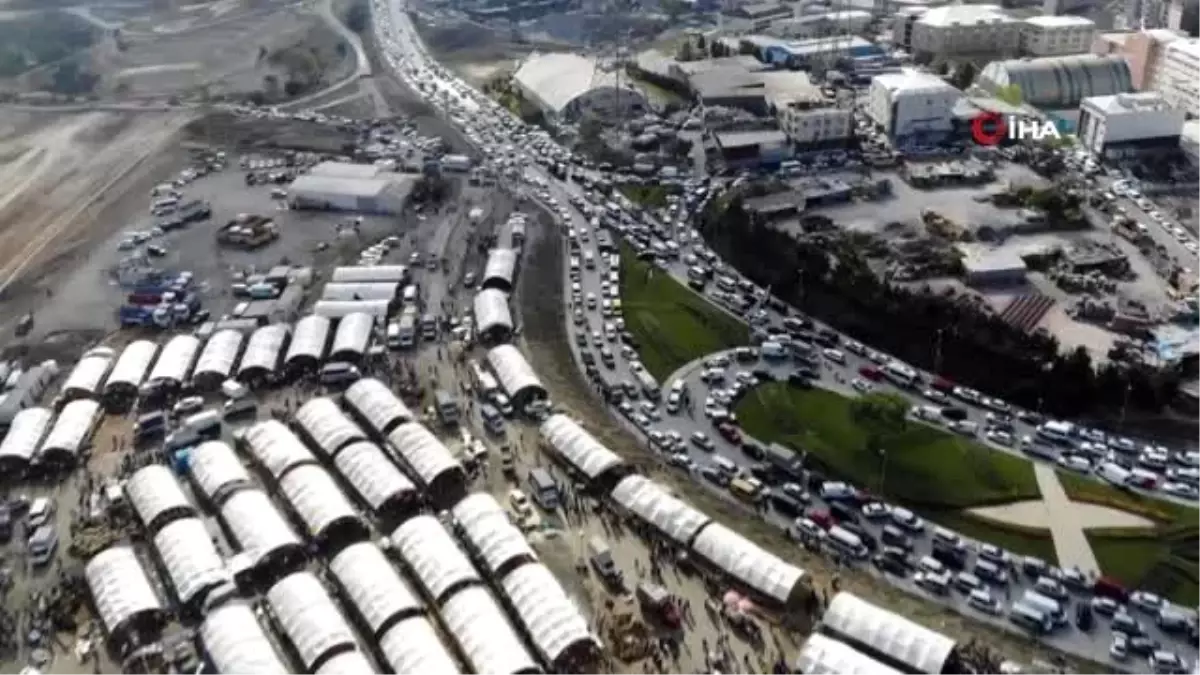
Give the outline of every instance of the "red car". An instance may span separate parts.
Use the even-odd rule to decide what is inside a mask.
[[[728,441],[736,445],[740,445],[742,440],[740,430],[734,425],[727,423],[723,423],[717,426],[718,433]]]
[[[869,365],[864,365],[857,371],[862,378],[872,382],[880,382],[883,378],[883,372],[877,367]]]

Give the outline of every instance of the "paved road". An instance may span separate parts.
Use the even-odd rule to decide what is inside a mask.
[[[1083,526],[1074,509],[1053,468],[1043,464],[1039,464],[1034,467],[1035,478],[1045,506],[1049,513],[1048,524],[1061,565],[1088,571],[1100,569],[1091,547],[1085,535]]]

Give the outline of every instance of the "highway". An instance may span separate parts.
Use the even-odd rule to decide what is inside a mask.
[[[399,1],[388,6],[379,1],[375,6],[380,45],[386,45],[388,61],[400,78],[419,90],[461,126],[470,139],[494,148],[511,142],[497,129],[485,130],[477,120],[499,116],[499,108],[450,78],[449,74],[430,64]],[[696,404],[697,414],[668,415],[660,409],[644,410],[640,401],[612,413],[625,424],[639,433],[675,431],[684,440],[683,449],[692,466],[683,468],[697,480],[730,499],[727,491],[703,477],[702,468],[717,454],[748,470],[752,461],[736,446],[723,440],[702,415],[703,400],[708,388],[698,380],[700,364],[691,363],[669,380],[684,378]],[[597,357],[604,346],[613,352],[612,369],[598,366],[603,377],[611,382],[634,380],[631,364],[638,358],[635,351],[623,348],[616,334],[606,338],[602,333],[605,320],[600,309],[587,309],[589,293],[595,296],[598,307],[605,293],[614,293],[605,264],[599,263],[594,270],[581,267],[578,299],[584,305],[582,321],[577,325],[572,306],[565,311],[574,354],[580,361],[585,350]],[[581,212],[565,206],[572,195],[581,194],[576,184],[555,181],[530,160],[525,171],[531,182],[545,185],[544,191],[527,183],[525,189],[563,217],[563,227],[592,234]],[[1048,645],[1098,661],[1108,661],[1110,634],[1102,617],[1097,616],[1098,624],[1089,635],[1068,625],[1045,639]],[[820,367],[818,384],[850,395],[849,384],[858,368],[871,362],[869,350],[860,355],[843,349],[847,361],[842,367]],[[988,617],[965,607],[960,592],[935,597],[914,586],[912,580],[890,577],[896,585],[1007,630],[1016,629],[1004,618]],[[1150,616],[1137,617],[1150,633],[1186,659],[1195,661],[1196,651],[1158,633]],[[773,365],[759,361],[727,367],[730,378],[737,378],[736,371],[763,368],[780,378],[795,370],[795,365]],[[705,452],[686,441],[695,432],[704,432],[714,443],[713,453]],[[1014,600],[1031,581],[1017,574],[1008,593]],[[784,529],[792,520],[770,509],[762,515]],[[667,266],[670,273],[681,278],[686,275],[686,265],[679,260]],[[676,227],[677,237],[686,238],[684,256],[693,242],[688,227]],[[931,548],[927,535],[914,541],[917,553],[923,554]],[[963,405],[971,419],[982,421],[986,412],[976,407]],[[863,528],[878,539],[881,526],[863,519]],[[579,237],[580,248],[594,246],[595,236]],[[1144,669],[1132,660],[1128,664],[1114,663],[1114,668]],[[1030,426],[1017,426],[1016,436],[1030,432]],[[641,414],[659,418],[634,424]],[[768,314],[767,323],[778,323],[783,317]],[[811,497],[813,506],[827,506],[818,497]],[[620,330],[615,316],[611,327]],[[997,589],[995,595],[1003,601],[1004,595]],[[905,390],[915,402],[921,400]],[[569,289],[572,280],[563,278]]]

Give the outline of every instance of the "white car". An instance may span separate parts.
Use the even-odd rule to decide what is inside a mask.
[[[1143,612],[1154,614],[1160,611],[1164,604],[1164,598],[1153,593],[1142,591],[1135,591],[1129,595],[1129,605],[1133,608]]]
[[[875,520],[887,517],[890,513],[888,506],[879,502],[870,502],[862,506],[861,511],[864,517],[870,520]]]
[[[845,364],[845,357],[844,353],[838,350],[829,348],[831,349],[825,349],[821,352],[825,359],[838,364]]]
[[[874,388],[873,384],[861,378],[854,378],[851,383],[853,389],[863,394],[870,393]]]
[[[893,507],[890,512],[890,516],[895,523],[905,529],[911,532],[919,532],[924,530],[925,524],[921,518],[908,509],[900,507]]]
[[[1001,604],[997,599],[993,598],[988,590],[983,588],[972,590],[967,599],[968,605],[977,610],[993,615],[999,615],[1001,612]]]

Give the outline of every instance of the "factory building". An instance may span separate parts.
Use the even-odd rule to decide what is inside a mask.
[[[955,125],[954,109],[963,95],[960,91],[934,75],[917,71],[910,70],[899,73],[879,75],[872,79],[868,95],[868,116],[899,146],[938,142],[953,132]]]
[[[1200,39],[1193,38],[1170,41],[1163,49],[1162,57],[1157,63],[1152,76],[1152,88],[1161,93],[1168,104],[1186,112],[1191,117],[1200,116]]]
[[[387,215],[399,213],[403,208],[411,189],[413,179],[397,174],[383,172],[373,165],[325,162],[314,167],[310,172],[295,179],[288,189],[289,207],[296,209],[325,210]]]
[[[1077,136],[1081,145],[1090,153],[1106,159],[1122,159],[1141,155],[1171,153],[1180,147],[1180,138],[1186,117],[1185,111],[1171,105],[1162,95],[1155,92],[1087,98],[1082,102]]]
[[[532,103],[552,122],[573,122],[591,113],[603,119],[625,118],[639,115],[650,109],[645,96],[614,70],[604,67],[595,59],[567,53],[534,53],[522,62],[511,80],[525,98]]]
[[[987,287],[991,288],[1018,285],[1025,281],[1028,267],[1019,252],[1011,248],[989,249],[976,244],[961,244],[957,247],[962,255],[962,263],[966,284],[975,287]]]
[[[1123,57],[1082,54],[1069,56],[995,61],[984,67],[975,84],[994,95],[1014,87],[1024,103],[1041,109],[1060,110],[1077,108],[1084,98],[1133,92],[1133,87],[1129,65]]]
[[[839,60],[881,56],[885,54],[880,47],[863,38],[856,36],[833,36],[765,46],[761,51],[763,62],[780,67],[797,68],[810,67],[815,64],[824,63],[832,64]]]
[[[1020,21],[1008,15],[998,5],[952,5],[928,10],[913,22],[910,43],[913,56],[940,60],[961,56],[986,54],[1003,55],[1015,55],[1018,51]]]
[[[742,168],[777,167],[785,160],[793,156],[793,150],[788,138],[781,130],[764,130],[762,131],[740,131],[718,132],[714,134],[715,150],[726,166]]]
[[[1092,20],[1078,16],[1034,16],[1022,21],[1019,28],[1020,47],[1022,54],[1037,57],[1057,56],[1084,53],[1089,51],[1096,35],[1096,25]]]
[[[766,29],[770,35],[792,40],[816,38],[837,35],[859,35],[871,24],[873,17],[869,12],[856,10],[807,14],[794,18],[773,21]]]

